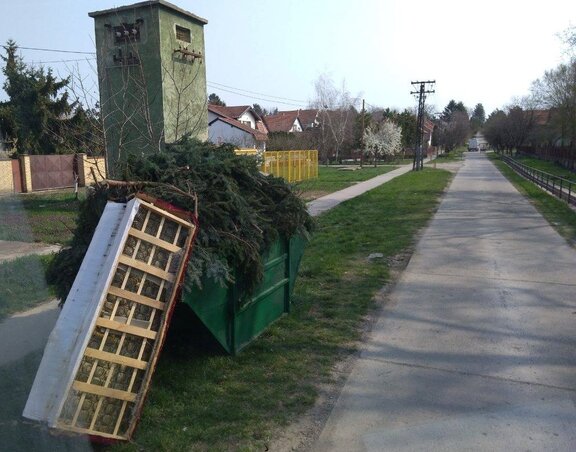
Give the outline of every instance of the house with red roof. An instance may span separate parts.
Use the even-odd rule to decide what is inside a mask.
[[[423,123],[423,144],[427,147],[431,146],[432,144],[432,137],[435,126],[433,122],[425,116]]]
[[[272,115],[268,115],[264,117],[264,121],[270,133],[278,132],[293,133],[311,129],[319,126],[318,115],[318,110],[312,109],[308,110],[302,110],[282,111]]]
[[[226,143],[230,143],[242,148],[252,148],[265,151],[268,138],[268,130],[262,119],[251,106],[220,106],[209,104],[208,109],[209,141],[217,144]]]

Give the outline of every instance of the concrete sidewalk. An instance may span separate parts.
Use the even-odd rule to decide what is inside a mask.
[[[397,285],[362,351],[318,440],[312,449],[316,451],[477,451],[576,450],[576,277],[576,251],[565,242],[482,154],[468,154],[466,161],[455,178],[431,224],[424,233],[410,262]]]
[[[399,168],[365,181],[359,183],[342,190],[329,194],[307,203],[309,214],[315,217],[336,206],[342,202],[351,199],[377,187],[395,178],[412,170],[412,164],[408,165],[404,165]]]

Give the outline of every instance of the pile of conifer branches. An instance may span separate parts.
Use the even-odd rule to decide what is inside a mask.
[[[74,237],[70,245],[58,254],[48,269],[48,282],[55,285],[60,299],[65,300],[87,249],[107,200],[125,201],[140,191],[190,211],[198,210],[199,230],[186,275],[186,285],[200,285],[203,277],[213,278],[223,284],[239,281],[247,294],[251,293],[261,281],[263,273],[262,255],[277,238],[303,234],[307,236],[314,226],[304,203],[283,179],[261,173],[255,157],[236,156],[233,146],[212,144],[191,139],[185,139],[176,144],[168,145],[163,152],[141,158],[131,156],[122,167],[123,183],[102,183],[91,188],[81,206]]]

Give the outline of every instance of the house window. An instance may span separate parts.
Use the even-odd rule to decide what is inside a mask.
[[[183,41],[189,43],[191,43],[191,30],[177,25],[175,27],[177,40]]]
[[[243,124],[248,126],[252,128],[251,122],[246,120],[241,120],[240,122]]]

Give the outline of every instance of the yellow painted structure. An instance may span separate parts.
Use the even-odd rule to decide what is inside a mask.
[[[263,159],[261,166],[261,171],[265,173],[284,178],[287,182],[297,182],[317,178],[318,176],[318,150],[300,150],[278,151],[268,151],[261,153],[254,149],[239,149],[234,152],[238,155],[259,156]]]
[[[264,161],[262,164],[262,171],[283,178],[289,182],[297,182],[317,178],[318,176],[318,150],[293,150],[291,151],[266,151],[264,154]]]

